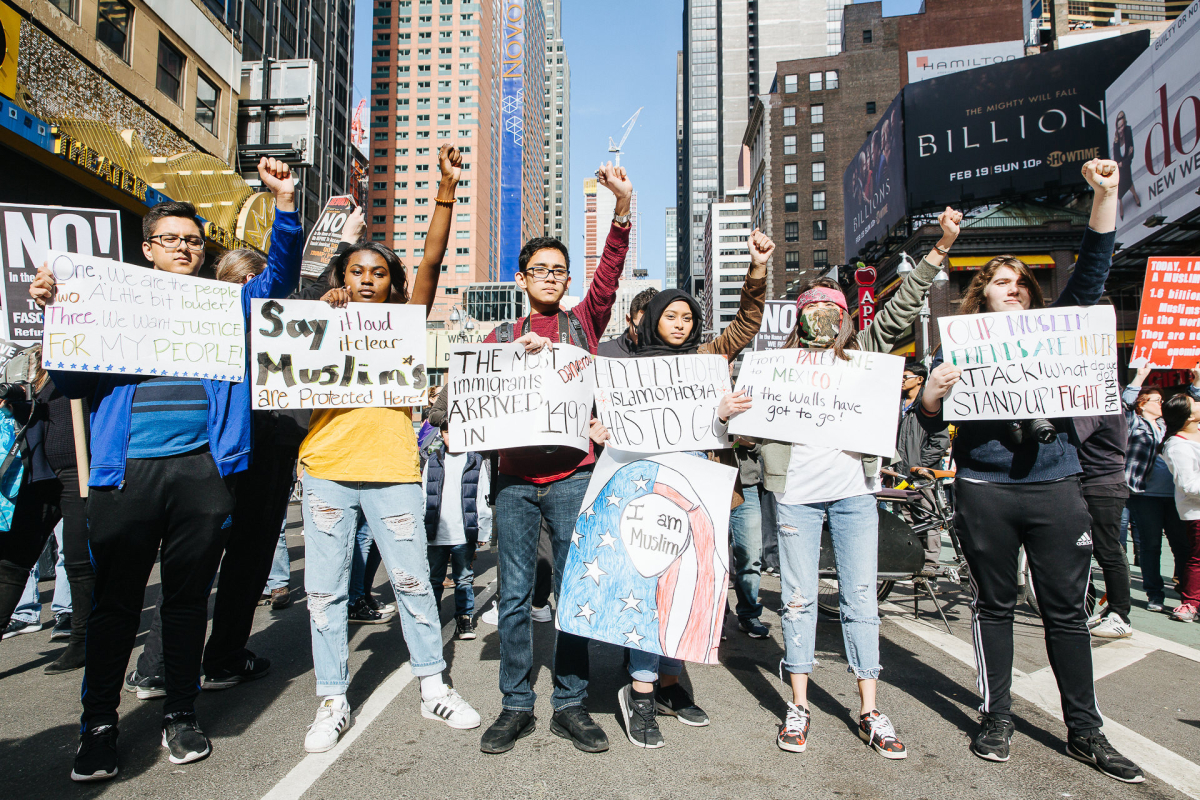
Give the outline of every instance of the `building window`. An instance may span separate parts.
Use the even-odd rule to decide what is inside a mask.
[[[824,151],[824,141],[825,133],[811,133],[811,150],[815,153]]]
[[[797,182],[798,168],[796,164],[791,164],[787,165],[784,165],[784,184],[793,184]]]
[[[872,115],[876,113],[876,101],[867,101],[866,104],[866,112],[868,115]]]
[[[195,117],[198,123],[209,131],[214,133],[218,117],[218,106],[220,91],[203,73],[197,71],[197,88]]]
[[[838,88],[839,83],[838,78],[838,72],[835,70],[825,71],[825,89],[829,90]]]
[[[818,241],[827,239],[827,220],[812,220],[813,235],[813,239]]]
[[[796,109],[793,107],[785,107],[783,110],[783,124],[787,126],[796,125]]]
[[[825,210],[826,206],[826,195],[825,191],[814,191],[812,194],[812,202],[813,210]]]
[[[101,0],[98,9],[96,38],[124,60],[128,61],[128,40],[133,10],[130,4],[124,0]]]
[[[785,269],[789,271],[795,271],[800,269],[800,253],[797,251],[790,251],[785,254]]]
[[[819,124],[823,123],[823,104],[816,104],[811,106],[810,107],[810,123],[815,124]]]
[[[160,33],[159,37],[156,80],[157,89],[178,105],[180,101],[180,89],[183,78],[184,62],[184,56]]]
[[[792,155],[796,154],[797,144],[797,137],[793,135],[783,137],[783,153],[786,155]]]
[[[812,162],[812,180],[815,182],[825,180],[825,161]]]
[[[820,91],[822,88],[822,72],[814,72],[809,74],[809,91]]]
[[[862,31],[862,40],[864,44],[868,44],[872,43],[873,39],[873,31],[870,29],[866,29]]]
[[[74,21],[76,20],[76,5],[75,0],[50,0],[50,4],[58,9]]]
[[[828,267],[828,250],[814,250],[813,252],[814,266],[819,267]]]
[[[786,75],[784,78],[784,93],[795,93],[798,89],[798,75]]]
[[[798,194],[790,193],[784,195],[784,208],[785,212],[798,212]]]
[[[799,242],[799,222],[785,222],[785,242]]]

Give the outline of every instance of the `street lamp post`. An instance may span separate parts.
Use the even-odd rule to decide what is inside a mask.
[[[928,292],[924,295],[919,315],[922,333],[922,349],[921,362],[927,364],[930,355],[929,336],[931,312],[928,299]],[[902,278],[915,270],[916,264],[908,254],[902,251],[900,255],[902,262],[897,268],[897,274]],[[944,269],[939,269],[933,280],[934,284],[948,283],[948,276]]]

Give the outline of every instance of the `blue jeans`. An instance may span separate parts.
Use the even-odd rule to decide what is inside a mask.
[[[759,485],[743,486],[745,501],[731,512],[730,523],[734,569],[735,592],[737,597],[736,612],[739,622],[761,617],[763,607],[758,598],[761,577],[762,559],[762,517],[760,503]]]
[[[289,588],[291,573],[290,555],[286,540],[286,520],[281,530],[271,569],[266,586],[266,593],[281,588]]]
[[[355,603],[372,589],[374,580],[380,561],[377,550],[372,558],[372,538],[370,529],[365,519],[360,519],[356,537],[356,545],[353,556],[348,594],[351,606]]]
[[[1174,557],[1172,571],[1181,569],[1191,551],[1185,524],[1181,520],[1173,497],[1158,497],[1134,493],[1128,498],[1127,507],[1138,534],[1139,560],[1142,577],[1142,586],[1149,602],[1163,603],[1165,599],[1165,586],[1161,573],[1161,553],[1164,533]]]
[[[814,663],[821,534],[824,520],[828,516],[837,571],[841,623],[849,670],[859,679],[877,679],[879,675],[879,621],[877,603],[878,512],[874,495],[867,494],[830,502],[795,505],[777,504],[782,593],[785,604],[782,615],[785,644],[784,668],[791,673],[811,673]]]
[[[430,581],[439,610],[443,592],[443,587],[448,565],[455,584],[455,616],[469,616],[474,612],[473,560],[476,547],[469,542],[457,545],[428,545],[428,556],[430,567]]]
[[[52,612],[56,617],[61,613],[72,613],[72,603],[69,584],[64,565],[64,554],[62,540],[62,521],[55,526],[54,533],[58,555],[55,567],[55,584],[51,606]],[[11,618],[33,624],[40,622],[42,607],[38,585],[40,581],[40,557],[33,565],[24,591]]]
[[[628,669],[632,680],[648,683],[654,683],[660,675],[677,676],[681,674],[683,669],[683,661],[676,659],[670,658],[645,651],[627,648],[629,659]]]
[[[427,577],[429,572],[424,531],[424,499],[422,485],[331,481],[308,476],[304,479],[305,575],[318,697],[344,694],[348,687],[348,585],[360,518],[364,518],[377,545],[399,601],[398,609],[414,675],[420,677],[435,675],[445,670],[438,613]]]
[[[499,682],[505,709],[533,711],[536,699],[531,682],[533,664],[533,630],[530,614],[536,574],[537,550],[542,518],[549,523],[554,561],[554,592],[558,595],[571,539],[591,474],[590,468],[548,484],[534,484],[517,477],[499,475],[496,510],[499,583],[498,620],[501,648]],[[558,631],[556,637],[553,665],[554,688],[552,702],[555,711],[582,704],[586,697],[589,669],[588,642],[586,638]]]

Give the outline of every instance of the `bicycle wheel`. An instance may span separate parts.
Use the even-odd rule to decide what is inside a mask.
[[[838,589],[838,581],[836,577],[823,577],[819,579],[817,605],[818,613],[826,617],[834,619],[840,619],[840,609]],[[880,580],[877,584],[877,602],[882,603],[889,595],[895,584],[895,580]]]

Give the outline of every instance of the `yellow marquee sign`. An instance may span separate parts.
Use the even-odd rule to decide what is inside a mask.
[[[20,35],[21,17],[14,10],[0,1],[0,94],[10,98],[15,98],[16,94],[18,55]]]

